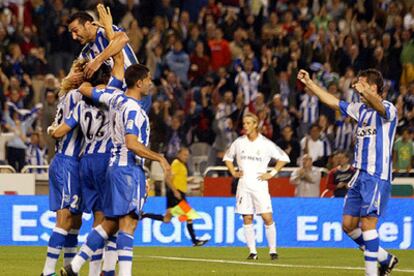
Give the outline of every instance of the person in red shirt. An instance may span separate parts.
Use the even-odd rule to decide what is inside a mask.
[[[343,151],[339,151],[336,155],[337,160],[339,165],[331,170],[328,174],[327,183],[327,188],[333,192],[335,197],[345,197],[347,193],[348,189],[348,184],[355,173],[355,169],[350,165],[350,159],[348,153]]]
[[[221,29],[220,28],[216,28],[215,33],[215,38],[208,41],[209,48],[210,48],[211,55],[211,59],[210,64],[213,71],[217,71],[220,67],[226,67],[230,65],[231,61],[231,54],[228,41],[224,39],[223,38],[223,33]]]
[[[197,41],[196,44],[194,51],[191,55],[190,60],[191,65],[190,66],[189,75],[189,79],[192,81],[197,81],[202,78],[205,77],[209,70],[210,64],[210,60],[209,56],[205,54],[205,52],[204,45],[202,41]]]

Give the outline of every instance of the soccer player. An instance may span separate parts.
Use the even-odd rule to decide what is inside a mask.
[[[223,159],[233,177],[239,178],[236,197],[236,212],[243,216],[243,224],[245,237],[250,253],[247,259],[258,259],[256,248],[254,228],[253,225],[253,214],[260,214],[264,221],[266,237],[270,248],[269,252],[271,260],[276,260],[278,256],[276,249],[276,229],[272,214],[271,198],[268,189],[268,180],[275,176],[285,164],[290,162],[288,155],[272,142],[259,133],[258,124],[258,117],[251,113],[246,113],[243,117],[243,127],[245,134],[234,141],[226,153]],[[269,172],[267,172],[267,167],[271,159],[277,159],[275,167]],[[238,170],[234,168],[233,161],[236,157]]]
[[[82,147],[82,135],[76,127],[56,143],[56,154],[49,168],[49,200],[50,210],[56,212],[56,224],[48,243],[47,256],[43,270],[42,276],[55,275],[55,266],[63,246],[76,249],[78,231],[75,230],[70,233],[71,229],[80,229],[81,215],[79,211],[79,205],[81,198],[79,176],[79,157]],[[71,85],[78,84],[82,79],[83,74],[82,69],[84,62],[80,60],[75,60],[69,74],[73,81],[68,83],[67,78],[63,81],[56,115],[54,125],[59,125],[81,99],[82,95]],[[48,128],[48,133],[53,128]]]
[[[360,96],[361,102],[348,103],[339,100],[313,82],[305,70],[300,70],[297,77],[311,91],[325,104],[331,108],[339,111],[345,116],[349,116],[358,122],[356,137],[354,165],[356,172],[349,184],[350,188],[346,197],[343,212],[343,228],[347,235],[351,238],[364,250],[365,268],[366,275],[378,275],[377,261],[380,265],[379,275],[388,275],[398,262],[397,258],[379,247],[379,238],[376,228],[379,216],[384,213],[391,192],[392,148],[398,119],[396,107],[391,103],[381,98],[381,94],[383,87],[383,79],[381,73],[374,69],[367,69],[359,73],[353,87]]]
[[[80,54],[80,57],[91,60],[90,61],[85,68],[85,76],[89,79],[96,70],[105,62],[109,62],[112,67],[113,61],[109,59],[121,50],[124,56],[124,67],[125,69],[131,65],[139,63],[131,47],[128,43],[125,45],[129,40],[128,36],[118,27],[112,24],[112,27],[115,32],[113,39],[109,40],[105,29],[99,26],[94,22],[93,17],[86,12],[82,11],[79,11],[70,16],[68,22],[68,28],[71,33],[74,40],[78,41],[81,45],[85,45]],[[151,96],[145,96],[139,101],[143,109],[148,113],[151,107]],[[100,17],[101,15],[100,9],[105,9],[103,5],[99,4],[97,7]],[[107,11],[110,17],[110,11],[108,7]]]
[[[77,275],[81,267],[98,248],[102,248],[105,240],[119,229],[118,237],[116,242],[119,262],[119,275],[132,275],[133,237],[138,220],[138,216],[144,203],[144,196],[146,192],[146,181],[143,168],[145,157],[160,163],[167,177],[170,175],[170,166],[163,156],[147,148],[150,131],[148,117],[137,102],[144,96],[148,94],[152,85],[151,76],[147,67],[139,64],[133,64],[125,72],[125,80],[127,87],[125,94],[119,89],[108,91],[110,93],[99,93],[88,83],[81,84],[80,90],[83,94],[90,97],[96,102],[102,103],[109,107],[111,136],[113,144],[113,148],[107,175],[107,179],[110,190],[105,193],[104,204],[105,220],[91,231],[80,251],[70,264],[61,269],[61,275]],[[124,79],[124,70],[115,65],[121,60],[116,58],[113,73],[113,78],[120,80]],[[182,197],[174,187],[170,187],[177,198]]]
[[[178,152],[176,157],[171,165],[172,180],[172,184],[178,191],[181,195],[181,199],[185,200],[187,189],[188,176],[187,163],[190,154],[189,149],[185,147],[181,147]],[[165,215],[154,214],[150,213],[142,213],[142,218],[150,218],[156,220],[162,221],[166,223],[170,222],[172,218],[171,208],[176,206],[181,202],[174,195],[172,191],[169,188],[167,191],[167,210]],[[193,219],[189,218],[186,220],[187,224],[187,229],[190,235],[194,247],[195,246],[201,246],[208,242],[208,240],[201,240],[197,239],[195,233],[192,220]]]

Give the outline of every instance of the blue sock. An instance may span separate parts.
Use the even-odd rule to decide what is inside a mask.
[[[365,248],[364,240],[362,234],[362,232],[360,228],[357,228],[352,231],[346,234],[350,237],[350,238],[354,240],[354,242],[358,244],[361,249],[364,250]]]
[[[64,256],[64,266],[68,265],[75,256],[77,252],[78,239],[79,229],[71,229],[68,233],[67,237],[66,238],[63,250]]]
[[[373,230],[364,231],[363,233],[363,237],[365,245],[364,257],[365,261],[365,267],[366,275],[377,275],[377,265],[378,257],[379,243],[379,239],[377,231],[375,229]]]
[[[88,260],[97,249],[103,249],[105,242],[108,238],[107,234],[104,230],[100,224],[96,228],[94,228],[88,236],[85,244],[81,248],[79,252],[75,257],[71,263],[72,268],[75,273],[78,273],[83,264]]]
[[[132,275],[132,269],[133,247],[133,243],[134,237],[131,235],[124,232],[119,232],[117,240],[117,247],[119,266],[119,274],[122,275]]]
[[[55,273],[55,267],[61,251],[65,243],[66,236],[69,235],[67,231],[61,228],[55,227],[49,240],[48,244],[46,261],[43,270],[43,274],[46,275],[51,275],[49,274]]]

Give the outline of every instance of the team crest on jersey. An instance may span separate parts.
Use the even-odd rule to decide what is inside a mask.
[[[127,129],[132,129],[134,124],[134,120],[131,119],[127,121]]]

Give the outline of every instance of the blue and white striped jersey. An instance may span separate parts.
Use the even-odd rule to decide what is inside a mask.
[[[92,96],[94,101],[98,101],[109,106],[110,122],[111,135],[113,144],[112,155],[110,162],[110,166],[124,166],[136,164],[140,166],[144,166],[144,158],[137,156],[126,147],[125,139],[125,135],[130,134],[136,135],[138,137],[138,141],[148,147],[150,130],[149,119],[145,112],[141,107],[138,101],[124,95],[122,90],[118,89],[114,91],[109,91],[112,93],[98,93],[94,91]]]
[[[390,181],[392,172],[392,147],[394,140],[398,119],[396,106],[386,100],[382,101],[386,111],[386,118],[382,117],[378,112],[362,103],[348,103],[340,100],[339,106],[342,114],[349,116],[356,120],[358,124],[356,134],[356,138],[354,167],[366,172],[383,180]]]
[[[34,145],[30,143],[27,144],[26,155],[26,163],[29,165],[46,165],[48,164],[46,154],[47,148],[45,147],[42,148],[38,145]],[[43,173],[47,171],[44,169],[30,169],[29,172],[32,173],[34,172],[39,173]]]
[[[315,95],[310,95],[306,93],[306,94],[301,95],[300,99],[301,99],[300,107],[300,111],[302,115],[302,122],[305,123],[313,123],[317,120],[319,115],[318,104],[318,99]]]
[[[85,45],[80,54],[79,57],[83,58],[92,59],[98,55],[108,46],[109,42],[105,34],[105,30],[99,27],[96,36],[95,41],[89,43]],[[124,55],[124,67],[125,69],[129,66],[133,64],[137,64],[138,61],[132,48],[128,43],[122,51]],[[117,32],[124,31],[113,24],[113,30]],[[107,60],[113,68],[113,59]]]
[[[83,138],[81,133],[78,128],[74,128],[61,139],[57,141],[56,146],[56,153],[64,154],[64,155],[78,158],[81,154]],[[64,118],[70,118],[71,112],[75,107],[78,102],[82,99],[82,94],[75,89],[71,90],[63,96],[59,98],[59,103],[57,107],[57,111],[54,123],[58,125],[63,122]]]
[[[65,123],[73,129],[78,125],[80,125],[84,138],[84,146],[82,152],[85,154],[110,153],[112,149],[112,143],[111,134],[109,126],[109,108],[99,103],[95,104],[90,101],[82,100],[76,106],[69,118],[65,119]],[[123,82],[115,78],[111,77],[106,88],[107,89],[98,89],[94,88],[95,93],[113,92],[116,89],[122,89]]]

